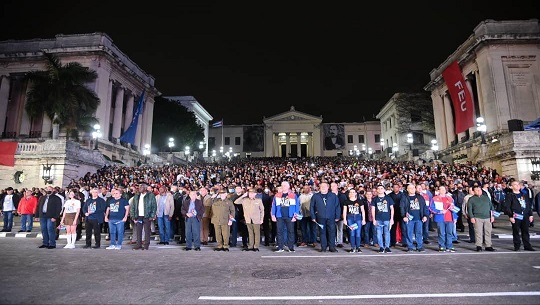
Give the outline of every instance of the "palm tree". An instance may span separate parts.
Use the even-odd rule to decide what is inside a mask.
[[[100,102],[95,92],[85,87],[85,84],[95,81],[97,77],[97,73],[93,71],[77,62],[72,62],[62,65],[58,57],[54,54],[44,53],[44,55],[47,59],[47,66],[46,70],[29,71],[24,77],[29,81],[29,88],[25,109],[31,118],[38,117],[45,114],[52,120],[53,124],[58,124],[66,130],[67,139],[73,134],[78,141],[78,130],[89,131],[88,121],[97,120],[93,116]]]

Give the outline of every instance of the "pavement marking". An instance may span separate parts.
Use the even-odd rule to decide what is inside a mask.
[[[471,249],[471,252],[441,253],[436,252],[432,253],[410,253],[396,254],[398,253],[379,254],[374,252],[373,254],[359,254],[337,255],[286,255],[288,254],[282,255],[262,255],[261,258],[334,258],[338,257],[343,258],[350,258],[373,257],[398,257],[433,256],[445,256],[468,255],[489,255],[512,254],[540,254],[540,251],[530,252],[532,251],[513,251],[481,252],[477,252]]]
[[[540,269],[540,266],[533,266],[533,268]]]
[[[330,296],[326,295],[322,296],[200,296],[198,300],[229,301],[249,301],[272,300],[333,300],[356,299],[387,299],[410,298],[436,298],[469,297],[490,297],[513,296],[540,296],[540,291],[525,291],[521,292],[497,292],[475,293],[450,293],[428,294],[398,294],[376,295],[352,295]]]
[[[511,234],[497,234],[498,238],[501,239],[512,239],[513,237],[513,235]],[[532,234],[530,234],[530,239],[540,239],[540,235]]]

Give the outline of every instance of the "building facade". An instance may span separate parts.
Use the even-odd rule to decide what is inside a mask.
[[[207,110],[192,96],[164,96],[164,98],[175,101],[179,103],[185,107],[194,114],[197,122],[204,130],[204,137],[205,149],[203,153],[203,157],[208,157],[208,152],[209,122],[214,119]]]
[[[215,150],[218,157],[228,153],[228,156],[251,157],[304,157],[360,155],[380,152],[381,148],[380,141],[380,125],[378,121],[373,121],[358,123],[323,123],[323,118],[297,111],[292,106],[290,110],[270,117],[264,118],[262,124],[246,125],[227,125],[209,130],[209,150]]]
[[[44,164],[54,164],[55,174],[54,185],[67,185],[70,179],[86,173],[88,169],[102,166],[108,159],[122,164],[135,165],[141,158],[144,144],[151,143],[154,97],[160,94],[154,86],[154,78],[139,67],[125,54],[116,47],[110,37],[102,32],[76,35],[57,35],[52,39],[12,40],[0,42],[0,130],[3,141],[17,141],[20,147],[17,151],[15,169],[0,167],[0,172],[17,170],[20,165],[26,168],[28,186],[41,186],[43,182],[36,171]],[[65,148],[74,146],[60,133],[60,137],[52,139],[53,124],[47,115],[31,119],[25,111],[26,92],[30,88],[24,78],[26,72],[46,69],[46,60],[44,52],[56,55],[62,63],[76,62],[97,72],[97,80],[86,85],[100,98],[100,103],[95,115],[99,122],[102,137],[98,139],[98,150],[93,151],[94,144],[91,132],[79,134],[81,141],[75,145],[82,150],[89,150],[88,154],[66,154],[75,150]],[[119,138],[130,125],[137,107],[137,102],[145,91],[143,110],[139,117],[134,144],[120,143]],[[9,179],[3,183],[0,177],[0,187],[14,184]],[[29,154],[25,154],[25,149],[31,146],[36,150]],[[97,155],[91,158],[87,155]]]
[[[386,157],[394,157],[405,156],[405,158],[411,160],[431,149],[432,140],[435,139],[435,134],[433,120],[433,114],[431,110],[424,107],[430,107],[431,101],[428,94],[420,93],[395,93],[379,112],[376,117],[380,122],[380,128],[382,135],[381,141]]]
[[[430,73],[430,82],[423,88],[431,93],[436,131],[436,135],[439,145],[439,158],[451,162],[479,162],[489,167],[496,169],[498,173],[524,180],[530,180],[532,168],[531,159],[540,156],[540,134],[538,130],[524,131],[522,126],[540,117],[540,26],[538,19],[501,21],[487,20],[482,22],[473,30],[473,34],[437,68]],[[474,104],[474,118],[483,118],[484,130],[474,125],[459,134],[455,133],[456,113],[448,87],[443,78],[443,71],[454,62],[458,63]]]

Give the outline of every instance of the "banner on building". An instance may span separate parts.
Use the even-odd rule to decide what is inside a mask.
[[[0,165],[4,165],[6,166],[13,167],[15,163],[15,154],[18,146],[18,142],[0,142]]]
[[[458,134],[465,131],[469,128],[474,126],[474,106],[472,96],[463,76],[461,70],[457,61],[452,62],[442,73],[443,78],[449,90],[454,110],[454,117],[455,133]]]
[[[243,126],[243,152],[264,152],[264,126]]]
[[[137,108],[134,114],[130,125],[128,128],[120,138],[119,137],[120,141],[127,143],[132,143],[130,144],[135,145],[135,140],[139,117],[143,110],[144,98],[145,94],[145,90],[143,90],[143,91],[138,102]]]

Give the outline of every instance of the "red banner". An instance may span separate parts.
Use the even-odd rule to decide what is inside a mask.
[[[455,133],[458,134],[465,131],[469,128],[474,126],[474,106],[471,92],[467,86],[458,63],[454,60],[442,73],[442,75],[450,93],[454,110],[454,117]]]
[[[0,140],[0,165],[3,165],[13,167],[15,163],[15,153],[17,149],[18,143],[16,142],[1,142]]]

